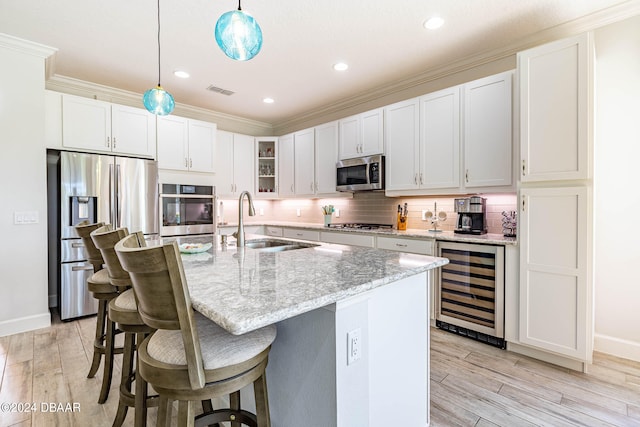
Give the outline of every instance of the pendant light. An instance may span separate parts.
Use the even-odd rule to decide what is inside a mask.
[[[238,9],[224,13],[218,20],[215,27],[215,38],[218,45],[227,56],[232,59],[242,61],[249,60],[259,53],[262,46],[262,31],[256,20],[250,15],[242,10],[240,0],[239,0]]]
[[[157,0],[157,9],[158,15],[157,19],[158,23],[158,83],[157,87],[147,90],[143,96],[143,104],[148,111],[156,115],[169,115],[174,110],[175,104],[173,96],[162,88],[160,81],[160,51],[161,53],[160,44],[160,0]]]

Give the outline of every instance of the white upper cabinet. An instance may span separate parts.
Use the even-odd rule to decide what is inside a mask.
[[[387,190],[409,190],[419,188],[419,181],[420,165],[419,161],[420,145],[419,127],[420,115],[419,110],[420,106],[418,97],[410,100],[401,102],[385,107],[385,123],[384,127],[385,133],[385,139],[389,148],[385,157],[385,185]]]
[[[520,171],[522,182],[570,180],[591,178],[590,153],[592,130],[593,47],[590,32],[581,35],[547,44],[521,52],[517,55],[520,87],[520,138],[522,162]]]
[[[294,188],[296,196],[311,196],[315,195],[315,167],[314,136],[314,129],[312,128],[294,133]]]
[[[157,122],[158,161],[159,167],[164,169],[187,170],[189,165],[188,142],[188,126],[186,118],[173,115],[158,117]]]
[[[188,119],[188,126],[189,171],[201,172],[214,172],[214,157],[213,159],[215,141],[217,129],[217,125],[213,123],[190,119]]]
[[[513,188],[512,107],[512,72],[505,72],[391,105],[385,108],[386,174],[386,191],[392,195],[464,193],[472,191]]]
[[[158,144],[158,162],[159,168],[176,170],[213,173],[215,169],[214,158],[214,150],[217,128],[216,124],[172,115],[167,116],[159,116],[157,120]]]
[[[419,182],[422,188],[431,189],[458,189],[460,184],[460,87],[456,86],[420,97],[421,131],[421,152],[420,156],[421,172]]]
[[[243,190],[254,192],[254,137],[217,130],[214,155],[215,163],[215,174],[214,183],[218,196],[223,197],[237,197]]]
[[[384,150],[383,119],[383,108],[377,109],[339,120],[339,156],[340,160],[377,154],[383,154]]]
[[[294,148],[294,134],[288,134],[278,138],[278,196],[284,197],[293,196],[295,195],[295,178],[294,165],[295,161]]]
[[[338,158],[338,122],[331,122],[315,127],[315,186],[316,194],[336,194],[336,165]]]
[[[513,182],[512,125],[512,72],[507,72],[470,82],[464,85],[464,188],[511,186]]]
[[[63,94],[62,99],[62,147],[92,151],[127,154],[144,157],[155,157],[156,142],[155,121],[155,116],[143,109],[119,105],[87,98]]]

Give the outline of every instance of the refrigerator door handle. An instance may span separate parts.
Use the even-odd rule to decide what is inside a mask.
[[[94,270],[94,267],[91,265],[87,266],[74,266],[70,269],[73,271],[81,271],[90,270]]]
[[[122,195],[120,193],[120,166],[118,163],[116,166],[115,189],[115,220],[114,228],[119,228],[121,225],[121,199]]]
[[[114,199],[115,195],[114,190],[114,165],[109,163],[109,177],[108,181],[109,201],[109,223],[113,224],[114,212]]]

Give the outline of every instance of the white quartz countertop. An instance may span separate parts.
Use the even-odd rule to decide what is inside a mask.
[[[268,222],[250,223],[245,222],[245,226],[258,225],[305,229],[320,231],[330,231],[361,234],[382,235],[393,237],[401,237],[421,239],[425,238],[446,241],[453,241],[467,243],[477,243],[503,245],[517,245],[517,237],[506,237],[501,234],[493,234],[489,233],[481,235],[463,234],[458,234],[451,231],[447,231],[433,232],[427,229],[414,229],[400,230],[394,229],[372,230],[345,228],[334,228],[326,227],[322,224],[308,223],[301,223],[277,221],[272,221]],[[227,224],[218,226],[222,228],[230,228],[237,227],[237,224]]]
[[[185,238],[181,242],[214,242],[213,247],[207,252],[196,254],[181,254],[193,307],[198,311],[233,334],[242,334],[342,300],[419,273],[439,267],[448,263],[448,259],[376,249],[312,242],[313,247],[279,252],[270,252],[247,248],[236,248],[233,243],[226,247],[220,245],[217,238]],[[270,239],[264,236],[247,235],[247,240]]]

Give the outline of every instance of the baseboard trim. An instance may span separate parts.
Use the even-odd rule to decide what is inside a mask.
[[[594,350],[599,352],[604,353],[618,357],[635,361],[640,362],[640,343],[595,333],[594,338]]]
[[[527,356],[562,367],[581,372],[585,372],[586,368],[585,362],[583,362],[558,355],[511,342],[507,342],[507,350]]]
[[[0,322],[0,336],[6,336],[43,328],[51,326],[51,316],[48,310],[46,313],[12,319]]]

